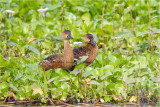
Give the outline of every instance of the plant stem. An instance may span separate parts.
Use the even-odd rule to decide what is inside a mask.
[[[86,87],[87,83],[85,82],[84,82],[84,91],[86,94]],[[86,79],[86,71],[85,73],[85,81]]]
[[[38,39],[36,39],[37,41],[40,45],[40,58],[42,65],[43,71],[47,81],[48,81],[48,79],[44,68],[42,59],[41,50],[41,44],[42,46],[41,41],[40,43]],[[49,88],[48,84],[47,87]]]
[[[46,77],[46,80],[48,80],[46,74],[43,64],[41,52],[41,43],[40,46],[40,58],[42,65],[43,71]]]
[[[102,46],[103,52],[105,52],[104,41],[104,36],[103,23],[104,15],[104,11],[105,7],[103,7],[102,14],[102,44],[103,42]]]
[[[87,100],[85,94],[82,89],[81,84],[80,77],[81,79],[80,72],[78,75],[78,81],[79,87],[83,96],[86,103],[87,103]]]
[[[71,73],[70,76],[70,91],[71,97],[72,99],[72,94],[71,87],[72,83],[71,78]]]
[[[147,0],[148,10],[149,17],[149,21],[150,31],[152,27],[151,26],[151,19],[150,10],[149,1]],[[154,44],[154,41],[153,43],[154,39],[152,34],[151,38],[151,42],[152,50],[151,48],[152,52],[154,47],[153,48]],[[150,33],[149,37],[151,35],[151,31]]]
[[[104,70],[103,65],[104,67],[103,60],[103,55],[101,54],[102,66],[102,74],[105,75],[104,72]],[[104,85],[105,87],[104,78],[103,80],[103,89],[102,89],[104,94],[105,94]]]
[[[121,97],[119,97],[115,95],[108,95],[104,94],[103,96],[109,96],[120,99],[124,99]]]
[[[139,95],[138,91],[139,89],[137,85],[137,79],[136,82],[136,88],[137,100],[138,105],[140,106],[139,101]]]
[[[113,14],[113,37],[114,35],[114,21],[115,13],[115,9],[114,7]]]
[[[113,37],[115,35],[114,30],[114,23],[115,13],[115,9],[114,7],[113,14],[113,28],[112,26],[113,32]],[[117,46],[116,42],[116,38],[114,41],[115,46],[116,44]]]
[[[136,44],[134,36],[134,26],[133,22],[132,13],[131,9],[129,9],[131,18],[132,26],[132,31],[131,29],[132,33],[132,38],[136,49]]]
[[[151,30],[151,17],[150,12],[149,1],[147,0],[148,9],[149,17],[149,24]]]
[[[64,3],[63,5],[62,14],[61,27],[61,35],[63,32],[63,28],[62,30],[63,23],[64,11]]]
[[[97,101],[97,97],[95,91],[94,92],[93,88],[91,88],[95,96],[95,99],[98,105],[99,102]]]
[[[124,8],[123,6],[122,18],[123,16],[122,21],[122,29],[125,28],[125,24],[124,13]]]
[[[0,26],[0,36],[1,34],[1,24]]]
[[[15,53],[15,57],[19,56],[18,55],[14,49],[13,48],[12,46],[11,48],[14,53]]]
[[[55,105],[52,100],[53,99],[48,98],[48,99],[52,104],[54,107]]]

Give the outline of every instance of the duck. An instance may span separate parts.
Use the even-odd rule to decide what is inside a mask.
[[[98,47],[96,43],[94,42],[94,38],[92,34],[86,34],[84,38],[84,44],[86,45],[78,47],[77,47],[73,49],[74,59],[74,63],[76,66],[76,61],[79,60],[84,56],[88,56],[88,57],[84,62],[86,66],[90,65],[94,60],[96,57],[98,53]]]
[[[70,39],[74,39],[73,38],[71,35],[71,31],[69,30],[65,30],[62,35],[63,40],[64,44],[64,53],[62,54],[55,54],[48,57],[43,60],[43,64],[39,64],[42,65],[45,70],[46,71],[52,69],[60,68],[64,70],[70,70],[74,64],[74,57],[72,49],[69,42]]]

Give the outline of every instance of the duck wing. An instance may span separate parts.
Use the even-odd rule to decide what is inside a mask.
[[[63,54],[58,55],[60,54],[54,54],[56,55],[52,55],[48,57],[43,60],[43,66],[45,69],[46,70],[57,68],[61,68],[62,67],[63,59]],[[42,65],[41,62],[40,65]]]
[[[82,47],[77,47],[73,49],[73,52],[75,60],[81,60],[82,56],[89,56],[87,55],[88,49],[86,46],[80,46]]]

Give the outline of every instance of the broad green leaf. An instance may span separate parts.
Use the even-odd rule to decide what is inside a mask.
[[[14,80],[16,80],[22,77],[22,76],[21,72],[20,74],[18,74]]]
[[[135,84],[136,81],[135,78],[131,77],[129,78],[127,78],[125,82],[128,84]]]
[[[108,73],[107,75],[102,76],[101,79],[102,80],[103,80],[108,77]]]
[[[94,79],[98,80],[98,75],[94,75],[89,78]],[[84,74],[84,76],[85,76],[85,75]]]
[[[51,78],[51,79],[47,81],[47,84],[49,84],[53,81],[59,77],[53,77],[55,78]]]
[[[111,97],[107,96],[104,97],[105,101],[105,102],[109,102],[111,99]]]
[[[35,80],[33,76],[29,76],[28,79],[35,82],[37,81],[36,78]]]
[[[96,81],[93,80],[89,82],[86,84],[98,85],[99,85],[101,84]]]
[[[76,68],[69,74],[74,74],[75,76],[83,71],[81,70],[83,69],[78,69]]]
[[[74,9],[77,9],[78,11],[87,12],[90,10],[82,6],[74,6]]]
[[[115,85],[117,84],[114,83],[110,83],[106,86],[110,88],[110,90],[114,90],[115,89]]]
[[[144,37],[147,33],[148,35],[149,31],[144,31],[146,32],[137,32],[137,36],[141,36]]]
[[[82,46],[84,44],[81,42],[74,42],[73,45],[77,47],[78,46]]]
[[[89,25],[91,16],[90,13],[86,13],[81,16],[82,21],[84,21],[84,23],[88,26]]]
[[[85,71],[86,73],[86,77],[91,76],[89,75],[94,75],[93,71],[92,73],[93,68],[91,67],[86,67]]]
[[[82,69],[86,66],[85,63],[80,63],[74,67],[76,68],[74,69]]]
[[[39,51],[31,45],[29,45],[28,49],[37,54],[39,54]]]
[[[103,69],[106,75],[107,74],[112,74],[110,73],[114,70],[114,66],[112,65],[105,65],[103,68]]]
[[[78,59],[77,64],[84,62],[88,57],[89,56],[87,56],[82,56],[81,60],[79,61]]]
[[[153,29],[151,30],[155,33],[160,33],[160,29]]]
[[[6,82],[2,82],[0,85],[1,89],[0,90],[3,89],[7,88],[8,86]]]
[[[53,36],[53,39],[61,41],[62,40],[62,36]]]
[[[160,83],[160,78],[159,77],[155,77],[151,80],[153,80],[153,82],[158,83]]]
[[[113,25],[113,22],[106,20],[105,18],[103,24],[106,25]]]
[[[95,74],[93,75],[98,75],[99,77],[99,71],[97,69],[93,69],[92,72]]]
[[[8,44],[8,46],[15,46],[17,43],[10,41]]]
[[[38,93],[42,95],[43,94],[44,94],[41,88],[34,83],[30,86],[34,93]]]
[[[10,84],[10,86],[13,90],[18,91],[17,87],[16,87],[12,84]]]
[[[66,83],[68,82],[64,82],[61,86],[61,87],[63,90],[68,88],[69,86],[70,85]]]

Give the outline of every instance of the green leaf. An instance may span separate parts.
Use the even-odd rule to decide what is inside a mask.
[[[123,29],[123,31],[118,33],[116,36],[112,36],[111,38],[114,39],[122,39],[127,38],[132,36],[132,34],[130,30],[128,29]]]
[[[158,83],[160,83],[160,78],[159,77],[155,77],[151,80],[153,80],[153,82]]]
[[[49,83],[51,82],[58,78],[59,77],[55,77],[47,81],[47,84],[51,84]]]
[[[46,40],[44,39],[38,39],[39,42]]]
[[[53,36],[53,39],[57,40],[62,41],[62,36]]]
[[[79,61],[78,59],[77,64],[84,62],[88,57],[89,56],[87,56],[82,56],[81,60]]]
[[[35,82],[37,81],[36,78],[35,80],[33,76],[29,76],[28,79]]]
[[[160,29],[153,29],[151,30],[155,33],[160,33]]]
[[[106,75],[107,74],[112,74],[110,73],[114,70],[114,66],[112,65],[105,65],[103,68],[103,69]],[[116,60],[116,59],[115,58],[115,60]]]
[[[42,95],[43,94],[44,94],[41,88],[34,83],[30,86],[33,91],[33,93],[38,93]]]
[[[0,87],[0,91],[2,89],[6,89],[8,87],[7,82],[2,82],[0,85],[1,89]]]
[[[37,54],[39,54],[39,51],[31,45],[29,45],[28,49]]]
[[[78,46],[82,46],[84,44],[81,42],[74,42],[73,45],[77,47]]]
[[[101,84],[96,81],[93,80],[89,82],[86,84],[98,85],[99,85]]]
[[[13,86],[13,84],[10,84],[10,87],[16,91],[18,91],[17,87]]]
[[[149,72],[141,72],[137,75],[140,77],[144,77],[142,76],[148,75],[151,73]]]
[[[110,90],[115,90],[115,85],[117,84],[113,83],[110,83],[106,86],[110,88]]]
[[[113,22],[106,20],[105,18],[103,24],[106,25],[113,25]]]
[[[106,103],[107,102],[108,102],[112,99],[108,96],[105,96],[104,98]]]
[[[125,82],[128,84],[135,84],[136,80],[134,79],[136,78],[131,77],[127,78]]]
[[[76,64],[75,69],[82,69],[86,66],[85,63],[81,63],[77,65]]]
[[[18,74],[14,80],[16,80],[22,77],[22,74]]]
[[[61,86],[61,87],[63,90],[68,88],[70,86],[66,83],[68,82],[64,82]]]
[[[91,16],[90,13],[86,13],[82,15],[81,18],[83,22],[84,20],[84,24],[86,24],[88,26],[89,25]]]
[[[15,46],[17,43],[10,41],[8,44],[8,46]]]
[[[109,76],[108,74],[103,76],[102,75],[101,80],[103,80]]]
[[[76,68],[69,74],[73,74],[76,75],[82,72],[82,69],[78,69]]]
[[[88,68],[87,66],[85,70],[86,72],[86,77],[91,76],[89,75],[94,75],[93,71],[92,73],[93,68],[88,66]]]
[[[144,31],[146,32],[137,32],[137,36],[139,37],[140,36],[144,37],[145,35],[149,33],[149,31]]]
[[[82,12],[88,12],[89,10],[89,9],[82,6],[74,6],[74,9]]]
[[[59,4],[54,5],[43,3],[44,7],[49,8],[49,10],[54,10],[62,6]]]
[[[98,80],[98,76],[96,75],[94,75],[89,78],[94,79]],[[85,74],[84,75],[85,77]]]

